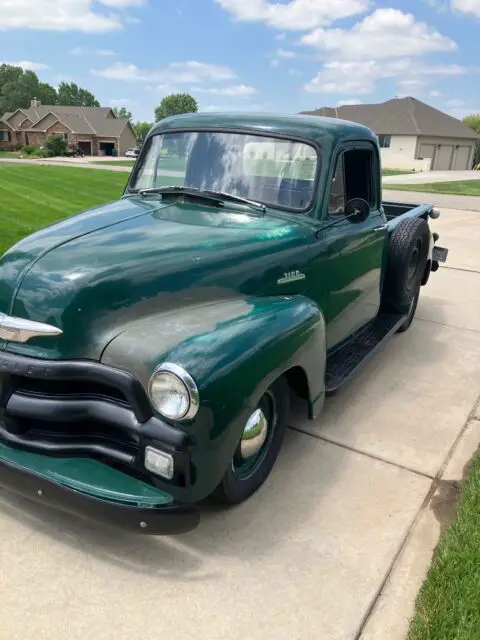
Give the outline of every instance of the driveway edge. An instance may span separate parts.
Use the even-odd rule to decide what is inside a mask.
[[[473,456],[478,449],[480,440],[480,396],[479,396],[431,485],[423,503],[416,515],[387,572],[378,591],[367,612],[355,636],[355,640],[404,640],[408,633],[411,618],[414,612],[416,599],[427,573],[440,537],[448,527],[454,515],[456,504]]]

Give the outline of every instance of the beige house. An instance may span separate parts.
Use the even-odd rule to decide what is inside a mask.
[[[400,99],[394,99],[378,104],[347,105],[336,107],[326,107],[302,113],[306,114],[338,118],[359,123],[369,127],[377,134],[381,148],[382,164],[384,168],[421,171],[440,170],[467,170],[472,168],[475,146],[480,137],[476,132],[465,126],[461,121],[434,108],[414,98],[409,97]]]
[[[117,118],[113,110],[107,107],[78,107],[42,105],[38,100],[32,100],[30,108],[24,109],[18,109],[14,112],[4,114],[0,119],[0,150],[8,150],[21,147],[25,145],[40,146],[45,143],[48,137],[55,134],[64,135],[70,147],[78,146],[86,155],[124,155],[128,148],[136,147],[136,137],[135,132],[129,120]]]

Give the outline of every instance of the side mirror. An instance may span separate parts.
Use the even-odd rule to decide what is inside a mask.
[[[359,198],[353,198],[346,203],[344,210],[345,217],[353,223],[357,223],[364,222],[368,218],[370,211],[370,206],[366,200]]]

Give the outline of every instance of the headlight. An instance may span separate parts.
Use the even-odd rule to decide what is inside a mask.
[[[165,417],[173,420],[190,419],[194,417],[197,413],[199,405],[199,396],[197,387],[192,377],[181,367],[173,363],[166,362],[160,365],[151,377],[149,385],[149,395],[152,402],[157,411]]]

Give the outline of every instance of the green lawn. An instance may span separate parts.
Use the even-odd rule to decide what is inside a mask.
[[[98,165],[119,166],[126,166],[133,167],[135,163],[135,161],[131,160],[126,160],[124,161],[95,161],[88,163],[91,164]]]
[[[0,158],[10,158],[14,159],[19,158],[20,154],[20,152],[14,152],[4,151],[0,151]]]
[[[383,169],[382,171],[382,175],[385,176],[390,176],[401,175],[410,174],[414,172],[412,171],[406,170],[392,169]]]
[[[415,616],[411,624],[408,640],[475,640],[480,638],[480,454],[476,455],[465,484],[455,518],[447,533],[440,542],[426,580],[418,596]]]
[[[0,254],[23,237],[62,218],[90,207],[116,199],[121,195],[128,178],[127,173],[63,167],[0,164]]]
[[[399,190],[420,192],[472,196],[480,196],[480,179],[476,180],[457,181],[422,184],[397,184],[387,185],[387,187],[393,190]]]

